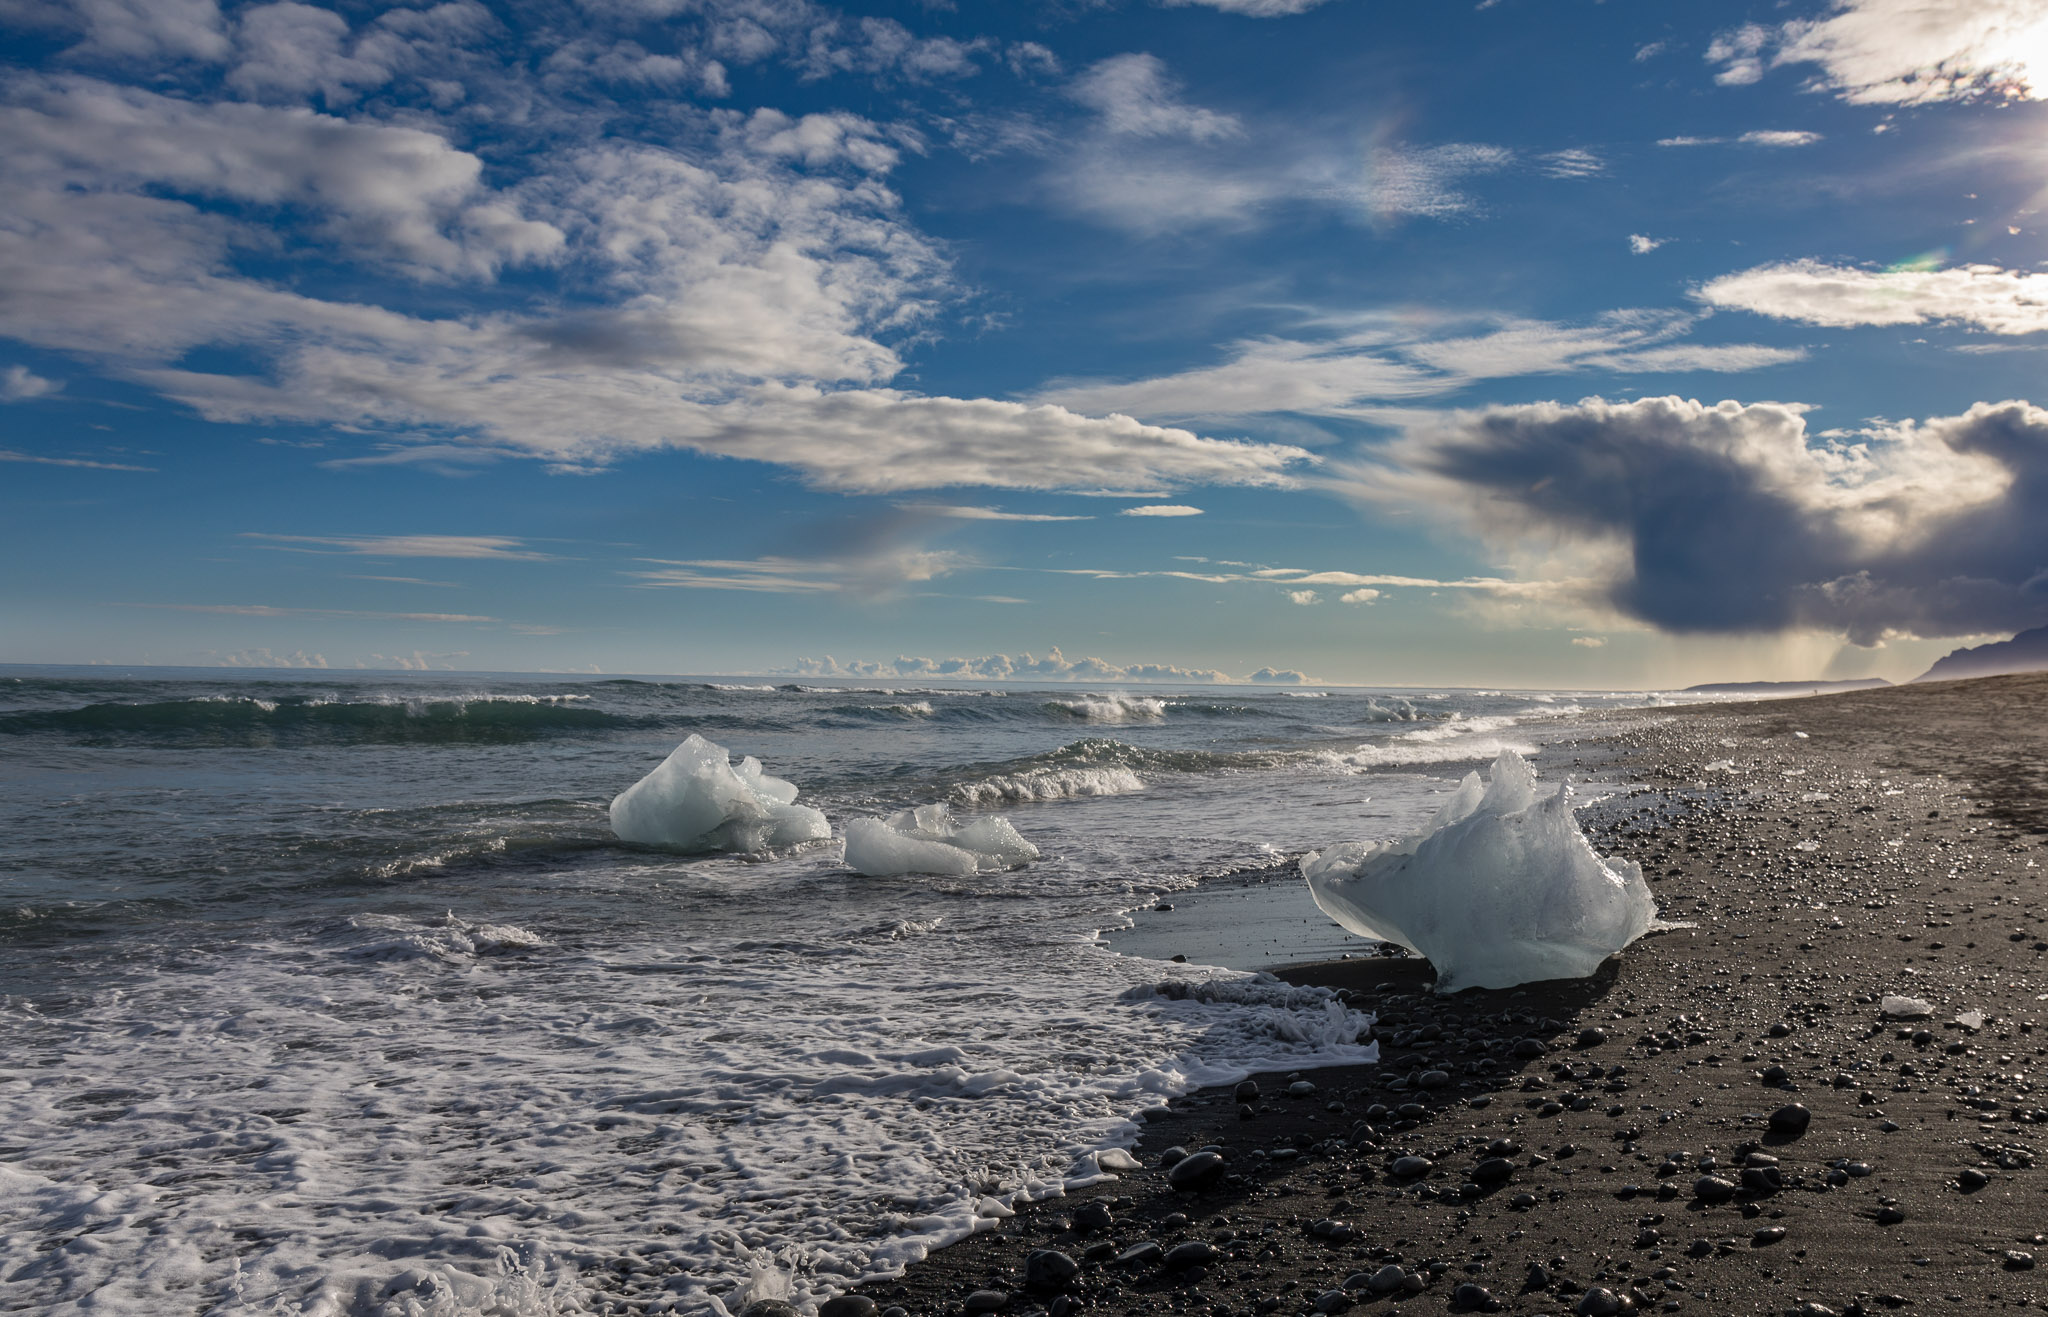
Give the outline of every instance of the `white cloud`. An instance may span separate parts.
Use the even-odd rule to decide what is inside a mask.
[[[1741,134],[1736,140],[1742,144],[1778,148],[1793,148],[1807,146],[1822,140],[1822,135],[1816,132],[1800,130],[1754,130]]]
[[[1950,4],[1919,0],[1835,0],[1827,15],[1770,26],[1751,24],[1718,35],[1707,52],[1707,61],[1720,66],[1716,81],[1733,85],[1757,82],[1769,69],[1790,65],[1818,65],[1816,84],[1851,102],[1867,104],[1915,104],[1982,97],[2039,99],[2048,87],[2048,0],[1954,0]]]
[[[1290,590],[1285,592],[1288,601],[1292,604],[1302,606],[1312,606],[1321,602],[1317,591],[1310,589],[1301,590]]]
[[[209,655],[221,666],[235,667],[324,669],[330,666],[324,656],[318,653],[308,653],[302,649],[283,655],[274,654],[269,648],[250,648],[225,653],[209,651]]]
[[[1585,636],[1574,636],[1570,642],[1574,646],[1591,649],[1604,647],[1608,643],[1605,637]]]
[[[1919,269],[1872,271],[1807,260],[1761,266],[1714,279],[1699,289],[1697,296],[1711,305],[1831,327],[1900,325],[1943,322],[1962,324],[1995,334],[2014,335],[2048,331],[2048,276],[1986,265],[1968,265],[1939,270]]]
[[[1628,240],[1629,248],[1633,254],[1641,255],[1649,253],[1666,244],[1670,240],[1650,237],[1645,235],[1637,234],[1630,234]]]
[[[549,555],[525,548],[522,540],[504,536],[406,535],[366,535],[314,536],[244,532],[240,537],[266,542],[266,547],[286,547],[305,552],[327,552],[388,557],[535,561],[547,559]]]
[[[1157,418],[1239,415],[1286,411],[1336,416],[1359,415],[1381,404],[1448,394],[1485,379],[1594,371],[1630,374],[1683,371],[1745,371],[1803,359],[1804,350],[1749,344],[1711,345],[1681,341],[1696,322],[1683,312],[1615,311],[1588,324],[1572,325],[1498,317],[1452,318],[1388,314],[1358,319],[1323,338],[1262,338],[1233,344],[1224,363],[1133,382],[1054,381],[1041,396],[1084,411],[1110,411]]]
[[[17,402],[52,395],[62,390],[63,383],[39,376],[24,366],[17,364],[9,367],[0,376],[0,401]]]
[[[1277,669],[1269,667],[1262,667],[1248,676],[1246,680],[1254,684],[1287,685],[1314,684],[1312,679],[1306,673],[1292,669]]]
[[[526,456],[585,471],[627,455],[673,448],[791,466],[822,487],[886,492],[971,484],[1019,488],[1166,487],[1199,482],[1285,484],[1309,455],[1281,445],[1222,442],[1130,420],[993,400],[933,398],[881,388],[903,365],[884,337],[912,333],[953,290],[942,253],[901,219],[897,199],[878,179],[897,151],[874,126],[849,115],[708,114],[693,150],[605,142],[551,152],[546,176],[497,193],[482,184],[481,161],[421,127],[392,128],[275,106],[197,103],[80,78],[20,81],[0,111],[0,164],[13,184],[0,198],[0,334],[90,357],[221,422],[289,421],[366,429],[381,451],[337,460],[458,466],[472,456]],[[243,245],[271,241],[240,218],[251,207],[277,213],[283,237],[409,274],[473,281],[517,261],[554,261],[588,283],[551,306],[430,317],[310,296],[236,270]],[[209,374],[177,364],[200,347],[240,348],[262,363],[253,373]]]
[[[1348,591],[1340,595],[1340,602],[1357,605],[1370,605],[1383,596],[1380,590],[1369,588],[1361,588]]]
[[[138,603],[126,605],[130,607],[260,618],[318,617],[471,624],[498,622],[497,617],[452,613],[357,610],[254,604],[204,604]]]
[[[922,504],[903,504],[904,509],[954,519],[969,520],[1025,522],[1064,522],[1092,520],[1092,516],[1080,515],[1034,514],[1008,512],[988,507]]]
[[[1537,157],[1539,166],[1546,175],[1558,178],[1582,178],[1598,176],[1606,171],[1605,161],[1593,151],[1580,148],[1575,148],[1547,153]]]
[[[1175,518],[1203,515],[1203,509],[1186,505],[1161,504],[1137,506],[1121,510],[1119,515],[1128,517]]]
[[[1168,663],[1146,662],[1121,664],[1095,657],[1068,659],[1057,645],[1041,658],[1027,651],[1016,655],[993,654],[972,658],[937,658],[902,656],[886,661],[840,661],[829,655],[799,660],[787,675],[831,677],[892,678],[906,677],[996,680],[1119,681],[1201,684],[1229,683],[1234,679],[1219,670],[1188,668]]]
[[[1469,178],[1502,170],[1514,161],[1513,153],[1502,147],[1482,144],[1456,143],[1427,148],[1383,147],[1369,154],[1367,174],[1361,192],[1365,206],[1376,219],[1386,222],[1409,216],[1443,218],[1472,210],[1476,202],[1458,188]]]
[[[7,462],[89,469],[135,472],[155,472],[157,468],[138,465],[76,458],[66,458],[24,453],[14,450],[0,449],[0,462]]]
[[[1774,403],[1705,405],[1668,396],[1627,402],[1546,403],[1450,413],[1414,427],[1346,475],[1352,494],[1375,504],[1427,509],[1458,524],[1562,600],[1678,633],[1763,634],[1801,629],[1827,630],[1868,646],[1888,635],[1963,636],[2036,624],[2043,607],[2041,564],[2048,560],[2048,412],[2020,402],[1979,404],[1962,415],[1819,439],[1808,434],[1802,406]]]
[[[1111,57],[1096,63],[1076,78],[1069,92],[1075,100],[1095,110],[1104,129],[1112,135],[1138,137],[1182,137],[1201,143],[1241,135],[1243,127],[1235,117],[1182,102],[1163,62],[1150,54],[1132,53]]]
[[[1163,0],[1170,8],[1197,5],[1246,16],[1263,18],[1282,17],[1297,15],[1318,7],[1328,0]]]

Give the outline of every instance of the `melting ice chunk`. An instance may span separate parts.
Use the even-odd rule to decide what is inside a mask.
[[[1923,999],[1896,994],[1885,994],[1880,1003],[1880,1015],[1889,1018],[1920,1018],[1934,1014],[1934,1005]]]
[[[1510,749],[1494,761],[1489,784],[1469,773],[1424,832],[1399,841],[1341,844],[1303,858],[1301,868],[1317,905],[1350,932],[1400,944],[1428,958],[1438,971],[1437,992],[1509,987],[1526,982],[1588,976],[1609,956],[1657,926],[1657,910],[1636,863],[1598,856],[1576,822],[1564,788],[1540,794],[1528,763]]]
[[[850,820],[846,826],[845,858],[849,867],[870,876],[890,876],[914,873],[962,876],[984,871],[1011,869],[1039,858],[1039,851],[1002,818],[989,815],[964,825],[955,824],[945,803],[904,810],[885,819],[866,818]]]
[[[656,768],[610,802],[612,831],[623,841],[690,851],[748,852],[830,838],[830,827],[821,811],[793,804],[799,790],[791,783],[764,774],[760,762],[749,755],[735,769],[725,748],[692,733]]]

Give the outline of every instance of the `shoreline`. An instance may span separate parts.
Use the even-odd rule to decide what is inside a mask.
[[[1203,1089],[1150,1114],[1136,1152],[1143,1169],[1019,1209],[1016,1216],[863,1289],[844,1308],[901,1307],[914,1317],[976,1310],[1241,1315],[1365,1312],[1985,1312],[2048,1305],[2048,1196],[2036,1159],[2048,1155],[2048,1091],[2041,1091],[2048,942],[2035,891],[2048,860],[2048,674],[1879,689],[1760,704],[1681,706],[1649,712],[1602,738],[1546,754],[1550,778],[1577,752],[1647,783],[1580,810],[1595,849],[1640,861],[1665,918],[1696,925],[1643,938],[1589,979],[1435,997],[1424,961],[1380,956],[1281,967],[1287,982],[1343,990],[1354,1005],[1380,1013],[1381,1064],[1255,1076],[1256,1099]],[[1222,1150],[1202,1189],[1171,1184],[1171,1148]],[[1932,1015],[1892,1021],[1879,1012],[1888,993],[1926,999]],[[1796,1137],[1773,1130],[1771,1113],[1796,1103],[1810,1114]]]

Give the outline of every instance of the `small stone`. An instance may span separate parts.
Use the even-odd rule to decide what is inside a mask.
[[[1474,1168],[1473,1179],[1482,1185],[1496,1185],[1509,1179],[1513,1172],[1513,1165],[1503,1157],[1493,1156],[1483,1160]]]
[[[1332,1289],[1318,1295],[1313,1305],[1314,1311],[1326,1314],[1335,1314],[1345,1312],[1355,1304],[1350,1296],[1340,1289]]]
[[[1371,1292],[1378,1294],[1391,1293],[1402,1288],[1407,1275],[1399,1265],[1388,1264],[1373,1274],[1368,1282],[1367,1287]]]
[[[1606,1030],[1598,1027],[1588,1027],[1581,1030],[1577,1036],[1577,1046],[1583,1049],[1595,1047],[1604,1043],[1609,1039]]]
[[[1161,1245],[1152,1241],[1142,1241],[1131,1246],[1116,1256],[1114,1260],[1117,1265],[1128,1266],[1146,1266],[1155,1264],[1165,1255]]]
[[[2033,1270],[2036,1264],[2035,1258],[2032,1253],[2019,1250],[2008,1250],[2003,1253],[2003,1265],[2009,1270]]]
[[[1223,1255],[1221,1251],[1205,1241],[1190,1241],[1178,1245],[1164,1253],[1162,1261],[1166,1269],[1179,1271],[1210,1264]]]
[[[1099,1201],[1090,1201],[1082,1205],[1074,1211],[1072,1219],[1076,1228],[1085,1231],[1102,1231],[1110,1229],[1115,1224],[1115,1218],[1107,1205]]]
[[[781,1300],[761,1299],[748,1304],[741,1310],[740,1317],[799,1317],[797,1310],[791,1305]]]
[[[1964,1192],[1973,1192],[1986,1186],[1989,1182],[1989,1177],[1983,1171],[1972,1168],[1961,1171],[1957,1179]]]
[[[1468,1282],[1459,1285],[1453,1292],[1452,1303],[1454,1307],[1479,1311],[1497,1311],[1501,1306],[1488,1289],[1475,1283]]]
[[[1760,1227],[1752,1233],[1753,1244],[1760,1247],[1775,1244],[1782,1241],[1786,1237],[1787,1231],[1785,1227],[1779,1226]]]
[[[1524,1281],[1524,1288],[1528,1290],[1538,1290],[1547,1288],[1553,1283],[1553,1278],[1547,1269],[1538,1263],[1530,1262]]]
[[[1289,1084],[1287,1091],[1289,1096],[1298,1099],[1310,1097],[1317,1091],[1316,1087],[1312,1082],[1305,1080],[1300,1080]]]
[[[1178,1190],[1197,1191],[1213,1186],[1222,1179],[1226,1168],[1222,1157],[1217,1153],[1206,1151],[1192,1154],[1176,1162],[1169,1172],[1168,1179],[1170,1186]]]
[[[1709,1202],[1723,1202],[1732,1198],[1736,1192],[1736,1186],[1728,1180],[1713,1175],[1704,1175],[1695,1180],[1693,1187],[1694,1197]]]
[[[1026,1258],[1025,1274],[1027,1287],[1038,1289],[1059,1289],[1072,1281],[1079,1271],[1079,1264],[1067,1254],[1054,1250],[1036,1250]],[[869,1317],[865,1314],[846,1314],[842,1317]],[[835,1317],[821,1310],[820,1317]]]
[[[1252,1103],[1258,1101],[1260,1096],[1260,1090],[1255,1080],[1247,1079],[1237,1085],[1234,1094],[1235,1100],[1241,1103]]]
[[[1604,1287],[1593,1287],[1585,1292],[1572,1311],[1580,1317],[1610,1317],[1631,1310],[1633,1306],[1632,1302]]]
[[[1776,1165],[1744,1167],[1740,1173],[1741,1187],[1753,1193],[1775,1193],[1783,1187],[1782,1173]]]
[[[990,1289],[982,1289],[970,1293],[964,1301],[964,1308],[969,1314],[995,1312],[1000,1311],[1008,1305],[1009,1297],[1006,1292]]]
[[[1805,1133],[1811,1122],[1811,1111],[1802,1104],[1796,1102],[1782,1106],[1771,1113],[1768,1124],[1771,1133],[1787,1138],[1797,1138]]]
[[[1875,1219],[1878,1225],[1889,1225],[1901,1223],[1906,1219],[1906,1214],[1900,1209],[1894,1206],[1880,1207],[1876,1212]]]
[[[1162,1151],[1159,1156],[1158,1165],[1162,1168],[1169,1168],[1189,1155],[1188,1150],[1180,1146],[1173,1146]]]
[[[1534,1038],[1522,1038],[1513,1045],[1512,1053],[1516,1059],[1527,1060],[1537,1059],[1547,1054],[1548,1049],[1544,1043]]]
[[[1783,1066],[1774,1065],[1761,1072],[1760,1078],[1762,1083],[1769,1087],[1783,1087],[1789,1084],[1791,1080],[1790,1072]]]
[[[1401,1157],[1395,1160],[1390,1169],[1395,1176],[1406,1178],[1416,1178],[1427,1174],[1432,1168],[1432,1163],[1425,1158],[1410,1155]]]
[[[878,1306],[871,1298],[857,1294],[842,1294],[826,1301],[819,1309],[819,1317],[876,1317]]]

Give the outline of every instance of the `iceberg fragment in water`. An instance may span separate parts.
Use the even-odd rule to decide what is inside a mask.
[[[1018,867],[1039,857],[1039,851],[1002,818],[990,815],[963,825],[955,824],[945,803],[904,810],[885,819],[865,818],[850,820],[846,826],[845,858],[849,867],[869,876],[891,876],[914,873],[959,876]]]
[[[799,790],[789,782],[766,775],[759,761],[749,755],[735,769],[725,748],[692,733],[656,768],[610,802],[612,831],[623,841],[687,851],[749,852],[830,838],[830,827],[821,811],[793,804]]]
[[[1573,815],[1566,788],[1540,793],[1528,763],[1510,749],[1496,759],[1488,783],[1469,773],[1423,833],[1397,841],[1341,844],[1303,858],[1300,866],[1318,907],[1355,934],[1403,945],[1427,958],[1437,970],[1437,992],[1510,987],[1530,981],[1589,976],[1605,959],[1658,925],[1658,911],[1636,863],[1597,855]]]

